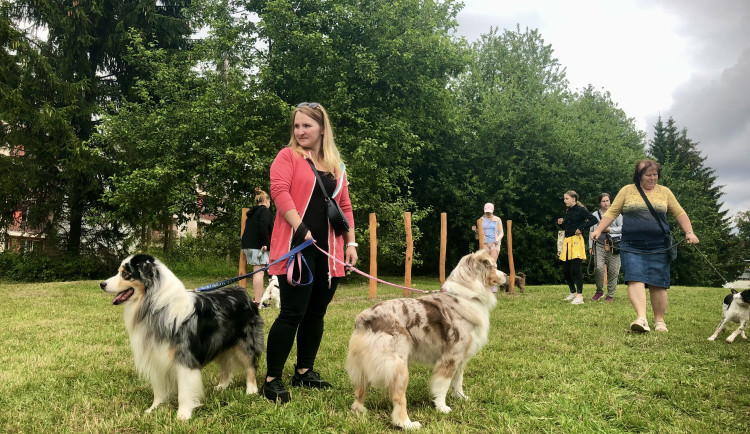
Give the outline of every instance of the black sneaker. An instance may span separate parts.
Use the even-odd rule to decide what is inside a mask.
[[[312,370],[308,370],[303,374],[299,374],[295,366],[295,374],[292,379],[291,384],[296,387],[303,386],[301,387],[324,389],[330,388],[333,386],[331,384],[321,379],[320,374]]]
[[[290,402],[290,393],[285,387],[281,379],[280,378],[276,378],[270,381],[265,381],[261,389],[263,395],[268,399],[272,401],[277,401],[283,403]]]

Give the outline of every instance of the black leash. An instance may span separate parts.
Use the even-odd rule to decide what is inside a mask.
[[[630,253],[646,255],[659,254],[664,253],[674,247],[677,247],[686,240],[682,240],[675,243],[663,249],[654,251],[645,251],[626,249],[621,247],[617,250],[624,251]],[[600,240],[596,240],[595,243],[599,243],[604,244],[604,242]]]
[[[726,287],[730,289],[734,289],[732,286],[726,279],[713,265],[709,260],[706,255],[701,252],[698,248],[696,244],[691,245],[695,248],[706,261],[714,271],[725,283]]]

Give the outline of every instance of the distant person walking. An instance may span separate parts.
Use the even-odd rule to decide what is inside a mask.
[[[593,302],[599,300],[604,296],[603,288],[604,288],[605,265],[606,266],[607,288],[607,293],[605,301],[609,302],[613,301],[621,267],[619,249],[614,248],[619,245],[621,240],[622,220],[622,214],[613,221],[607,229],[603,231],[604,237],[597,241],[589,240],[589,253],[594,255],[596,268],[595,272],[596,292],[592,298]],[[606,213],[610,206],[610,197],[608,193],[601,193],[598,197],[598,205],[600,209],[592,214],[598,222],[590,228],[592,233],[596,230],[598,223]]]
[[[246,213],[246,221],[244,230],[241,241],[241,246],[246,257],[248,265],[253,265],[253,271],[257,271],[269,264],[269,249],[273,227],[273,218],[270,209],[270,198],[268,194],[259,188],[255,188],[255,206]],[[259,304],[263,293],[264,275],[263,271],[253,274],[253,282],[254,300],[256,304]]]

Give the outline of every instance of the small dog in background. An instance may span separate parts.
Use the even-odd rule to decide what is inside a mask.
[[[276,308],[280,308],[280,302],[279,285],[277,276],[269,276],[269,283],[264,292],[260,301],[259,308],[270,307],[272,301]]]
[[[735,290],[731,288],[731,293],[724,298],[722,309],[722,320],[712,336],[707,339],[710,341],[714,341],[726,326],[728,321],[738,322],[740,327],[727,337],[726,342],[731,344],[737,336],[741,334],[743,339],[747,339],[745,333],[745,329],[750,318],[750,290],[745,290],[739,293]]]
[[[515,287],[519,288],[520,292],[523,293],[525,289],[526,279],[526,275],[522,272],[520,272],[515,275]],[[509,283],[506,279],[506,282],[498,286],[498,290],[503,290],[508,293],[510,289]]]
[[[138,373],[150,382],[154,395],[153,404],[145,412],[150,413],[169,398],[176,390],[178,397],[177,419],[188,420],[204,395],[201,373],[203,367],[215,360],[220,365],[220,381],[216,389],[226,389],[231,382],[233,365],[241,365],[246,376],[246,394],[257,394],[256,372],[264,344],[264,325],[257,308],[243,288],[236,286],[222,288],[207,292],[188,291],[178,278],[160,261],[151,256],[140,254],[126,258],[121,264],[116,275],[100,283],[100,287],[105,293],[116,294],[111,305],[123,305],[125,322]]]

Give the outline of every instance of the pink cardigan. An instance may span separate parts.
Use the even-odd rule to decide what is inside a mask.
[[[289,252],[291,248],[291,241],[293,233],[292,227],[282,216],[291,209],[296,209],[301,218],[304,215],[316,184],[316,178],[307,160],[307,156],[302,156],[287,146],[279,152],[273,162],[270,169],[270,193],[277,210],[271,241],[270,252],[270,258],[271,262]],[[348,182],[344,172],[341,188],[335,197],[349,223],[350,231],[354,231],[354,223],[351,203],[348,191]],[[328,227],[328,245],[336,258],[344,262],[344,242],[342,236],[336,236],[329,222]],[[330,277],[341,277],[345,275],[344,267],[336,263],[328,257]],[[268,275],[278,275],[286,273],[286,260],[269,268]]]

